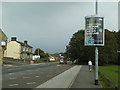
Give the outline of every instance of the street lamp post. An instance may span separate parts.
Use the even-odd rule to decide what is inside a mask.
[[[97,0],[96,1],[95,6],[96,4],[95,9],[95,15],[87,16],[85,18],[86,23],[85,26],[85,46],[91,46],[95,47],[95,85],[98,85],[98,46],[104,46],[104,17],[99,15],[98,16],[98,11],[97,10],[98,6],[96,5],[98,5]]]
[[[95,85],[98,85],[98,47],[95,47]]]
[[[98,85],[98,47],[95,47],[95,85]],[[98,13],[97,8],[98,10],[98,5],[97,0],[96,1],[96,9],[95,7],[96,11],[96,16]]]

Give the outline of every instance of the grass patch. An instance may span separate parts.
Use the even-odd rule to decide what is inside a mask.
[[[115,88],[115,86],[106,79],[103,75],[99,73],[99,76],[98,76],[100,84],[101,84],[103,88]]]
[[[55,62],[59,62],[59,60],[55,60]]]
[[[118,85],[120,84],[119,81],[120,83],[119,74],[118,75],[120,66],[116,65],[108,65],[106,66],[99,66],[99,70],[102,72],[110,79],[115,83]],[[99,80],[103,87],[104,88],[114,88],[114,85],[108,81],[107,80],[106,78],[99,74]]]

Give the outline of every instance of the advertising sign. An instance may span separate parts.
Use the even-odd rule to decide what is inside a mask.
[[[85,29],[85,46],[104,46],[104,28],[103,19],[105,19],[101,16],[97,15],[93,15],[91,16],[86,16],[85,19],[85,24],[86,22]]]
[[[34,55],[33,57],[33,61],[34,60],[40,59],[40,55]]]
[[[6,46],[6,41],[1,40],[1,46],[4,47]]]

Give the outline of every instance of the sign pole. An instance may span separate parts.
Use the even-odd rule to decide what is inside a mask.
[[[97,0],[96,0],[95,5],[95,15],[87,16],[85,18],[85,23],[86,21],[85,28],[85,46],[94,46],[95,48],[95,85],[98,85],[98,46],[104,46],[104,18],[105,17],[98,15],[98,9],[97,11],[98,7],[98,3]]]
[[[95,85],[98,85],[98,47],[95,47]],[[97,0],[96,1],[96,15],[98,14],[97,7],[98,9],[97,5],[98,6]]]
[[[95,47],[95,85],[98,85],[98,47]]]

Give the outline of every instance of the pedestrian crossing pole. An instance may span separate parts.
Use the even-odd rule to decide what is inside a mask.
[[[95,47],[95,85],[98,85],[98,47]],[[99,8],[97,7],[98,5],[97,0],[96,1],[96,7],[95,9],[96,13],[97,16],[98,12],[97,10]]]

